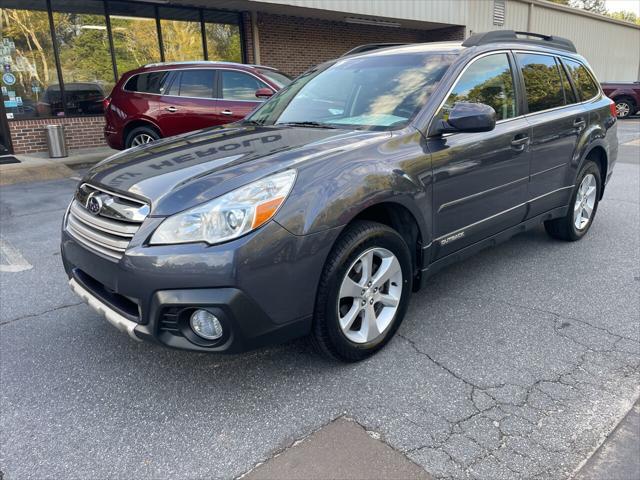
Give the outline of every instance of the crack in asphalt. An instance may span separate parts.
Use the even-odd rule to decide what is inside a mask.
[[[425,450],[443,453],[454,467],[468,476],[475,476],[474,468],[490,459],[517,476],[525,474],[530,478],[546,478],[558,473],[559,465],[540,465],[540,460],[528,455],[522,448],[516,449],[507,445],[508,440],[520,438],[537,448],[552,455],[565,455],[569,452],[588,459],[595,451],[592,445],[589,452],[577,445],[577,436],[559,448],[554,448],[534,439],[535,428],[541,426],[545,418],[571,407],[563,402],[566,399],[543,386],[556,384],[565,387],[574,395],[578,395],[587,386],[615,394],[604,385],[588,381],[584,378],[574,378],[579,371],[590,377],[595,376],[584,367],[588,364],[596,364],[595,359],[587,356],[612,354],[639,355],[617,349],[619,343],[626,340],[640,346],[639,340],[615,333],[604,327],[583,320],[565,316],[553,311],[489,298],[476,298],[476,300],[493,301],[513,307],[553,316],[553,332],[560,337],[575,344],[583,350],[577,359],[556,375],[537,379],[527,386],[510,383],[480,385],[452,369],[421,348],[415,341],[400,333],[396,335],[403,340],[419,355],[425,358],[467,386],[467,399],[475,412],[453,421],[445,418],[450,427],[442,440],[435,442],[431,434],[432,443],[404,450],[405,454],[414,457]],[[486,414],[495,408],[506,415],[498,420],[492,420],[499,435],[496,447],[478,441],[464,424],[477,417],[491,420]],[[586,325],[613,338],[608,347],[594,347],[562,331],[566,320]],[[480,450],[481,454],[474,454],[466,461],[451,453],[452,447],[448,444],[454,435],[459,435],[474,444]],[[525,465],[520,469],[509,465],[495,454],[503,449],[516,454],[532,463],[528,470]],[[497,398],[495,391],[511,386],[525,391],[521,402]],[[531,427],[526,432],[513,434],[505,430],[505,421],[511,418],[519,419]],[[528,408],[537,413],[540,418],[536,423],[514,409]],[[630,368],[631,372],[623,372],[624,376],[637,374],[640,369],[640,360],[615,371]],[[478,391],[490,399],[484,406],[478,405]],[[548,400],[548,405],[540,405],[533,397],[537,394]],[[456,478],[456,473],[443,475],[431,471],[435,478]],[[577,468],[573,471],[564,471],[570,476],[577,472]]]
[[[543,313],[557,317],[560,320],[568,320],[583,324],[595,329],[602,331],[612,336],[624,339],[640,344],[640,340],[616,333],[611,332],[610,330],[602,326],[593,324],[585,320],[567,316],[557,312],[538,307],[511,302],[488,296],[480,296],[476,295],[463,297],[459,295],[446,294],[445,297],[449,297],[455,299],[461,300],[460,299],[484,301],[489,301],[529,311]]]
[[[81,302],[67,304],[55,307],[38,313],[25,315],[4,321],[0,321],[0,326],[4,326],[18,321],[37,317],[56,311],[76,306],[84,304],[86,302],[80,301]]]

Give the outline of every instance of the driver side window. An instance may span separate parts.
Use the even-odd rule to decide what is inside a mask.
[[[517,113],[517,108],[512,71],[506,53],[487,55],[471,63],[458,80],[442,108],[441,116],[444,120],[448,119],[448,114],[456,103],[460,102],[481,103],[491,106],[496,111],[496,121],[515,117]]]

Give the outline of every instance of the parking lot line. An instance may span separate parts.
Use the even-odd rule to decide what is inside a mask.
[[[12,273],[19,272],[31,269],[33,267],[22,255],[18,249],[17,249],[6,240],[0,238],[0,272],[5,272]]]

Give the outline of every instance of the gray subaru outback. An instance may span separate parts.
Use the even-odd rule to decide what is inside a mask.
[[[552,237],[567,241],[581,240],[591,226],[617,157],[615,106],[601,90],[589,66],[570,41],[556,37],[504,31],[474,35],[462,43],[436,43],[388,47],[342,57],[310,69],[239,123],[190,133],[124,151],[95,166],[82,179],[63,219],[62,256],[72,289],[114,325],[137,340],[152,340],[166,346],[202,352],[236,352],[308,335],[321,352],[344,361],[360,361],[383,347],[394,335],[405,315],[411,294],[440,268],[542,223]]]

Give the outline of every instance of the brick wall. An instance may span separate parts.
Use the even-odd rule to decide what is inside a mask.
[[[373,43],[413,43],[464,39],[465,27],[455,26],[434,30],[423,30],[362,25],[342,22],[290,16],[258,13],[258,28],[261,62],[264,65],[275,67],[291,75],[297,75],[314,65],[340,56],[347,51],[359,45]],[[245,16],[245,34],[251,31],[250,16]],[[247,42],[247,51],[252,58],[252,46]]]
[[[37,152],[47,151],[47,147],[45,129],[46,125],[55,124],[65,124],[65,137],[68,149],[73,150],[92,147],[106,146],[103,130],[105,122],[103,116],[89,116],[87,117],[59,118],[43,119],[20,120],[10,121],[9,126],[15,154],[27,154]]]

